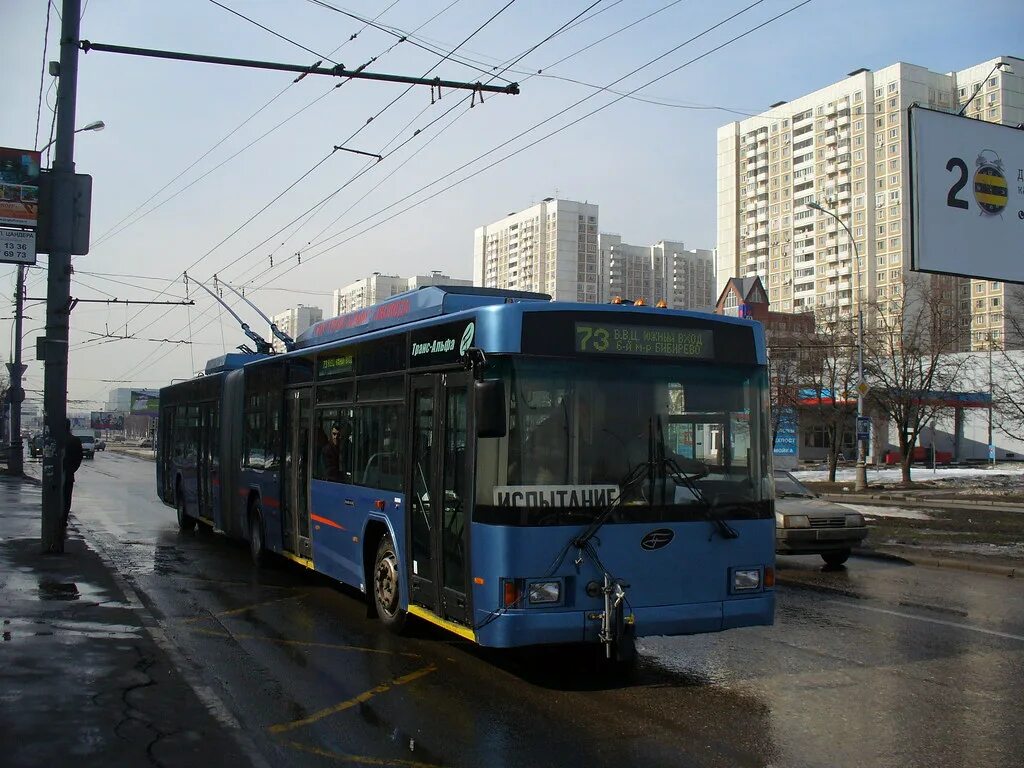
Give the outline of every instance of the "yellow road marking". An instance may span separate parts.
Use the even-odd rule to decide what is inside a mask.
[[[398,686],[405,685],[436,671],[436,666],[430,664],[429,666],[395,679],[389,683],[381,684],[350,699],[320,710],[305,718],[290,722],[273,725],[268,728],[271,733],[278,734],[286,732],[315,723],[325,718],[356,706],[369,700]]]
[[[242,633],[232,633],[195,627],[192,632],[208,636],[229,638],[245,640],[261,640],[286,645],[347,651],[355,651],[391,655],[398,655],[413,658],[421,658],[420,654],[409,652],[392,651],[351,645],[268,637],[264,636]]]
[[[305,592],[297,595],[291,595],[248,605],[243,607],[228,610],[203,616],[189,617],[181,620],[185,623],[193,623],[213,619],[217,619],[241,614],[263,606],[289,600],[299,599],[305,596]]]
[[[374,766],[402,766],[408,768],[441,768],[435,764],[397,758],[391,759],[341,753],[334,752],[310,745],[289,741],[288,746],[296,750],[342,762],[346,762]]]
[[[254,585],[250,582],[225,580],[217,578],[211,578],[199,576],[176,574],[175,579],[182,580],[196,581],[209,584],[215,584],[221,586],[234,586],[250,588]],[[305,588],[301,586],[292,586],[261,584],[257,586],[261,590],[283,590],[295,592]]]
[[[463,638],[475,642],[475,634],[471,629],[447,620],[440,617],[422,607],[411,604],[408,608],[408,613],[452,632]]]

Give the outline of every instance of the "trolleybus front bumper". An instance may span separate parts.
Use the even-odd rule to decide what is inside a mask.
[[[678,605],[639,607],[631,611],[636,637],[698,634],[749,626],[772,625],[775,606],[775,592],[769,591],[754,595],[722,601]],[[513,647],[527,645],[597,642],[601,623],[601,612],[574,610],[528,610],[510,610],[490,620],[485,616],[480,617],[476,637],[478,644],[493,647]]]

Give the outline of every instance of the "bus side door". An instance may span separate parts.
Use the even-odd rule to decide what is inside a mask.
[[[286,418],[282,504],[282,533],[284,548],[303,558],[311,558],[309,503],[311,424],[312,420],[312,399],[310,387],[287,390],[286,397]]]
[[[411,394],[412,406],[408,506],[410,517],[408,528],[410,537],[408,575],[411,588],[410,602],[424,606],[443,618],[467,624],[471,615],[468,596],[469,534],[470,509],[472,501],[472,460],[473,442],[469,428],[470,403],[472,378],[468,373],[415,376],[412,381]]]

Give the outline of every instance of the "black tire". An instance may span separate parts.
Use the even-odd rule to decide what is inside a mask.
[[[264,529],[261,502],[257,499],[251,503],[249,518],[249,541],[250,555],[254,564],[258,567],[266,566],[267,556],[265,546]]]
[[[823,553],[820,555],[828,567],[837,567],[841,566],[847,561],[851,554],[851,550],[847,549]]]
[[[388,532],[381,537],[375,558],[370,587],[372,591],[374,604],[378,617],[387,629],[397,634],[403,631],[407,618],[407,612],[400,608],[401,565],[393,541]]]
[[[195,529],[197,522],[195,519],[187,514],[185,504],[185,496],[181,484],[177,483],[175,490],[175,501],[178,527],[181,532],[190,532]]]

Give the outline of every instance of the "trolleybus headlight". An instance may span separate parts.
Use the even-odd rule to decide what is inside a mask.
[[[760,589],[760,569],[744,569],[733,571],[733,591],[747,591]]]
[[[560,601],[560,583],[557,581],[549,582],[536,582],[529,584],[529,601],[531,604],[540,603],[556,603]]]

